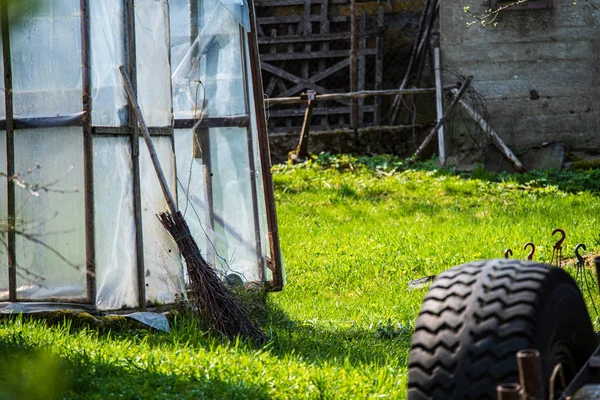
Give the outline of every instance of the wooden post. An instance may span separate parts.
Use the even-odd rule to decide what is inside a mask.
[[[362,11],[360,14],[359,27],[359,33],[360,37],[359,44],[359,49],[357,53],[358,75],[357,87],[359,92],[365,90],[366,66],[366,56],[367,42],[366,38],[367,20],[366,12]],[[363,126],[364,122],[364,99],[358,99],[358,126]]]
[[[482,116],[474,110],[474,109],[461,99],[459,99],[459,103],[465,110],[480,126],[491,138],[496,147],[501,151],[514,166],[519,173],[527,170],[520,161],[502,140]],[[457,98],[459,93],[454,88],[451,92],[455,95],[455,99]]]
[[[436,100],[437,116],[438,124],[443,117],[443,93],[441,77],[440,54],[440,50],[438,46],[434,50],[435,83],[436,87]],[[442,166],[445,165],[446,161],[445,145],[444,128],[443,124],[439,127],[438,134],[439,159]]]
[[[173,214],[177,214],[178,208],[167,183],[166,179],[156,152],[148,129],[132,85],[124,66],[120,66],[119,69],[124,80],[125,84],[125,88],[139,124],[144,138],[162,190],[169,209]]]
[[[358,91],[358,61],[357,54],[358,46],[357,29],[356,6],[356,0],[351,0],[351,40],[350,63],[350,77],[351,81],[350,83],[351,91],[354,92]],[[357,135],[358,129],[358,100],[353,98],[350,105],[351,112],[350,113],[351,127]]]
[[[304,119],[299,143],[295,155],[293,152],[289,154],[289,159],[294,163],[300,162],[304,162],[309,156],[308,149],[308,145],[310,130],[312,119],[312,115],[315,102],[316,92],[312,91],[308,91],[306,95],[307,99],[307,106]]]
[[[450,104],[441,120],[437,122],[423,142],[416,151],[413,156],[413,160],[418,159],[423,151],[430,142],[439,129],[446,121],[453,112],[457,106],[460,100],[466,92],[473,78],[474,77],[470,76],[464,81],[462,86]]]
[[[384,7],[380,6],[378,10],[377,24],[378,23],[376,44],[377,52],[376,57],[375,90],[383,90],[383,50],[384,28]],[[375,98],[375,106],[376,106],[374,119],[374,123],[376,126],[380,126],[382,121],[381,119],[382,109],[382,100],[379,96]]]

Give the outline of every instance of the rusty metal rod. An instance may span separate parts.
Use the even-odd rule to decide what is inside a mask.
[[[544,394],[544,387],[541,373],[540,352],[534,349],[528,349],[517,352],[517,360],[520,382],[522,389],[522,398],[528,400],[541,399],[545,399]]]
[[[356,98],[364,98],[378,96],[388,96],[402,94],[431,94],[436,92],[436,88],[416,88],[412,89],[375,90],[368,90],[344,93],[316,94],[314,101],[327,101],[342,100]],[[300,95],[295,97],[269,98],[265,99],[265,103],[267,106],[278,105],[284,105],[305,103],[308,100]],[[459,87],[457,84],[443,86],[444,91],[455,89]]]
[[[514,383],[510,383],[508,384],[502,384],[497,386],[497,400],[521,400],[521,385]]]
[[[594,261],[596,272],[596,276],[599,289],[600,287],[600,257],[595,257]]]
[[[7,155],[6,172],[8,176],[14,176],[15,170],[14,139],[13,90],[10,40],[8,7],[7,2],[0,2],[0,9],[1,30],[2,50],[2,56],[4,68],[4,87],[6,123],[6,145]],[[8,275],[9,301],[13,302],[17,301],[17,274],[16,251],[16,240],[15,225],[16,221],[15,182],[10,178],[7,182],[7,214],[9,225],[9,229],[7,233]]]

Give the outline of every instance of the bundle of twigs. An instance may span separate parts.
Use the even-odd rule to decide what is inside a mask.
[[[125,87],[139,123],[163,192],[170,211],[159,213],[158,218],[176,242],[179,250],[185,260],[191,287],[191,299],[195,309],[204,314],[213,328],[231,339],[240,336],[262,343],[266,341],[266,337],[244,307],[239,297],[225,286],[214,269],[204,259],[196,243],[184,218],[178,209],[169,189],[151,138],[129,78],[123,66],[119,68],[125,82]]]
[[[233,339],[238,335],[260,342],[266,341],[266,336],[258,327],[242,304],[238,297],[227,288],[212,267],[204,260],[196,243],[192,236],[188,226],[180,212],[174,213],[165,212],[158,215],[160,221],[174,239],[185,260],[191,285],[191,298],[194,308],[204,313],[210,322],[214,329]]]

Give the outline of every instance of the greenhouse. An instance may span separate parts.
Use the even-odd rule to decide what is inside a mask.
[[[285,281],[279,248],[266,127],[252,3],[240,0],[56,0],[36,3],[24,1],[19,14],[2,2],[1,18],[3,86],[1,104],[0,169],[7,178],[0,181],[0,219],[6,222],[0,237],[0,313],[51,308],[77,308],[102,311],[146,308],[171,303],[186,292],[185,266],[174,241],[155,216],[167,207],[118,68],[123,65],[131,80],[170,187],[204,257],[223,277],[237,275],[245,284],[280,290]]]

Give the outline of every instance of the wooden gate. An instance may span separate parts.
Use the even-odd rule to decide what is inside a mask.
[[[383,8],[377,1],[361,3],[361,7],[356,15],[355,38],[357,45],[355,69],[358,75],[358,86],[354,88],[350,81],[352,29],[349,0],[256,0],[258,30],[265,95],[271,98],[294,96],[311,89],[321,94],[346,92],[360,90],[381,90],[383,81],[383,33],[384,15]],[[341,100],[323,103],[313,109],[313,130],[328,130],[349,127],[351,109],[349,101]],[[269,127],[271,133],[297,131],[301,128],[304,113],[303,105],[272,106],[268,111]],[[380,98],[359,99],[358,110],[359,126],[381,125],[381,115]]]

